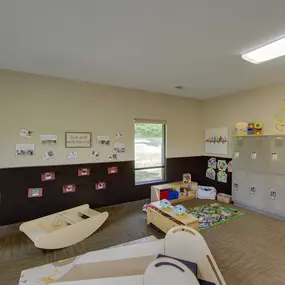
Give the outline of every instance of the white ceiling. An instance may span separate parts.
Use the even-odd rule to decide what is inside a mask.
[[[279,0],[71,0],[1,0],[0,5],[0,68],[53,76],[163,93],[204,99],[278,82],[285,82],[285,57],[259,65],[254,65],[242,60],[240,54],[278,38],[285,33],[285,0]],[[173,88],[181,84],[185,89],[179,92]]]

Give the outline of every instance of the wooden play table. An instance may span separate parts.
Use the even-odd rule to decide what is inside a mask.
[[[193,228],[197,230],[199,228],[198,223],[198,219],[193,216],[189,214],[178,215],[174,212],[173,207],[174,206],[170,206],[170,208],[162,208],[159,201],[155,202],[152,202],[148,208],[147,209],[147,223],[148,225],[152,224],[161,230],[165,233],[166,233],[172,228],[176,226],[182,225],[187,226]]]

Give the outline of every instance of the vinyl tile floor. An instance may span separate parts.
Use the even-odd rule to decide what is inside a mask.
[[[245,215],[213,228],[203,231],[202,233],[228,285],[270,285],[285,284],[285,222],[254,212],[242,209]],[[162,239],[165,235],[155,228],[146,224],[146,214],[141,211],[145,200],[102,208],[100,211],[107,210],[110,216],[100,230],[85,240],[73,246],[61,250],[49,251],[43,251],[36,248],[26,235],[19,231],[19,224],[0,227],[0,285],[17,285],[22,270],[71,257],[92,251],[152,235]],[[183,203],[188,208],[203,204],[212,203],[212,201],[191,200]]]

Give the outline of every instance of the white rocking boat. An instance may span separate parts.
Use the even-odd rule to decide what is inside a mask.
[[[197,285],[201,284],[208,285],[212,284],[219,285],[226,285],[223,277],[203,237],[194,229],[184,226],[179,226],[169,230],[164,239],[139,244],[127,245],[122,247],[106,249],[92,252],[82,255],[74,266],[63,276],[55,281],[54,285],[141,285]]]
[[[87,204],[50,215],[21,224],[20,231],[24,232],[34,243],[36,247],[43,249],[57,249],[67,247],[75,244],[85,239],[92,234],[105,222],[108,217],[108,213],[106,212],[101,213],[91,209],[88,204]]]

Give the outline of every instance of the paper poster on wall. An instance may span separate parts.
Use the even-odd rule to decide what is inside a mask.
[[[206,171],[206,177],[212,180],[215,180],[216,174],[214,169],[210,168],[209,167]]]
[[[55,172],[45,172],[47,173],[42,173],[41,176],[41,181],[48,181],[55,180]]]
[[[78,153],[76,152],[71,152],[67,153],[68,160],[69,159],[74,159],[78,157]]]
[[[89,148],[91,147],[92,139],[92,133],[90,132],[66,132],[65,135],[65,147],[68,148]]]
[[[75,184],[71,184],[69,185],[64,185],[63,188],[63,193],[68,193],[77,191],[76,190],[76,185]]]
[[[223,171],[220,170],[217,174],[217,181],[224,183],[227,183],[227,173]]]
[[[110,154],[109,156],[109,160],[118,160],[118,156],[115,152],[114,154]]]
[[[95,184],[95,189],[97,190],[101,190],[106,189],[106,184],[107,186],[106,182],[100,182]]]
[[[109,146],[110,144],[110,136],[97,136],[97,143],[101,145]]]
[[[125,153],[126,150],[125,145],[124,143],[115,143],[114,146],[114,151],[118,153]]]
[[[226,160],[218,160],[217,166],[218,168],[218,170],[225,171],[226,171],[227,167],[227,163]]]
[[[17,158],[19,156],[24,157],[29,156],[33,156],[34,154],[35,145],[33,144],[16,144],[16,154]]]
[[[29,188],[28,191],[28,197],[31,198],[42,197],[43,195],[43,188]]]
[[[217,163],[216,158],[213,158],[213,157],[209,159],[208,162],[208,168],[216,169],[217,165]]]
[[[224,127],[222,128],[214,128],[206,129],[205,136],[205,152],[208,154],[224,154],[224,155],[228,154],[228,128]]]
[[[27,129],[20,129],[20,136],[28,138],[31,138],[32,136],[32,134],[33,132]]]
[[[58,144],[57,143],[57,135],[47,134],[44,134],[40,135],[40,142],[42,145],[46,145],[50,146]]]
[[[43,161],[44,160],[48,160],[56,158],[55,157],[55,153],[52,151],[48,151],[42,154]]]
[[[123,133],[117,133],[116,135],[116,139],[123,138],[124,137]]]
[[[99,159],[100,154],[99,153],[99,152],[93,150],[92,152],[91,150],[90,157],[97,159]]]
[[[228,164],[228,172],[231,173],[232,171],[232,161],[229,161]]]

